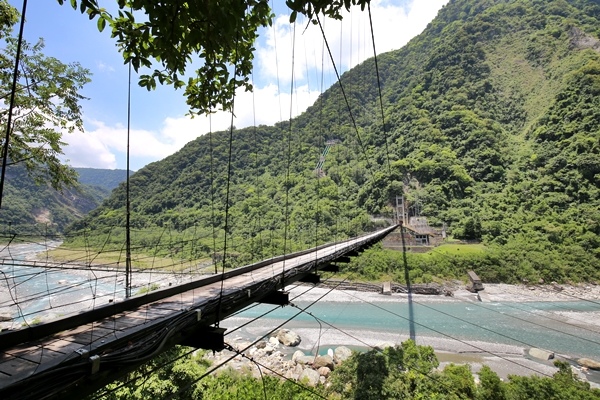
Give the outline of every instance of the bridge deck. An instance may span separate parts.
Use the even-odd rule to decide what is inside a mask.
[[[369,235],[303,252],[286,259],[279,258],[227,272],[224,277],[198,282],[198,287],[175,294],[120,312],[84,323],[78,326],[43,337],[37,337],[27,334],[31,329],[34,334],[36,327],[0,334],[0,397],[4,399],[19,398],[81,397],[81,389],[101,386],[175,344],[190,338],[202,336],[203,329],[292,282],[297,280],[340,258],[361,250],[379,240],[391,231],[393,227]],[[80,324],[76,316],[73,324]],[[19,343],[11,345],[16,339]]]

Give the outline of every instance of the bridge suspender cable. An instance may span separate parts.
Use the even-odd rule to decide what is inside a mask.
[[[374,35],[372,18],[370,6],[370,3],[367,3],[368,13],[370,25],[371,36],[373,48],[374,57],[376,73],[377,77],[378,90],[381,113],[383,131],[385,139],[386,155],[388,170],[388,172],[391,176],[391,170],[389,154],[388,139],[383,106],[380,76],[378,65],[377,53],[376,52]]]
[[[353,114],[347,97],[344,88],[332,54],[328,42],[326,38],[325,33],[318,14],[315,14],[320,29],[330,58],[342,93],[344,99],[355,131],[357,136],[358,141],[366,161],[368,168],[372,172],[371,164],[367,155],[366,150],[358,129],[356,121]]]
[[[212,115],[209,115],[209,137],[210,159],[210,167],[211,197],[211,216],[212,238],[212,255],[214,266],[215,274],[217,274],[218,270],[216,254],[216,238],[215,215],[214,185],[214,171],[213,173],[214,165],[214,159],[212,137]]]
[[[291,80],[290,87],[290,101],[289,124],[289,128],[287,140],[287,163],[285,185],[285,214],[284,237],[284,244],[283,253],[284,257],[288,253],[287,245],[289,222],[289,201],[290,179],[291,149],[292,125],[293,100],[294,82],[295,51],[296,29],[296,25],[295,21],[293,25],[292,46]],[[282,265],[281,280],[281,287],[283,290],[285,278],[285,257]]]
[[[231,116],[229,132],[228,147],[227,179],[226,184],[225,215],[224,234],[223,257],[222,261],[221,282],[220,293],[217,308],[217,321],[215,325],[218,329],[221,318],[221,307],[222,303],[225,267],[227,259],[227,242],[229,227],[229,206],[230,188],[232,168],[233,136],[235,112],[235,81],[238,72],[237,67],[238,60],[237,58],[238,54],[239,32],[239,25],[237,31],[235,52],[236,56],[234,72],[234,94],[232,100],[230,112]]]
[[[126,254],[125,277],[125,297],[128,298],[131,296],[131,288],[132,284],[131,280],[132,276],[131,265],[131,258],[130,215],[130,179],[129,175],[130,165],[130,137],[131,115],[131,61],[129,61],[128,70],[128,85],[127,108],[127,133],[126,166],[126,246]]]
[[[2,200],[8,156],[9,142],[11,130],[12,118],[12,114],[14,106],[16,89],[20,59],[23,36],[27,3],[27,0],[24,0],[21,14],[21,18],[18,38],[14,71],[11,92],[7,123],[6,132],[2,155],[2,170],[0,176],[0,209],[2,206]]]
[[[256,194],[256,204],[259,205],[260,203],[261,190],[260,189],[259,174],[258,151],[259,143],[256,125],[256,117],[255,94],[253,89],[252,94],[253,127],[254,157],[255,184]],[[257,220],[255,226],[251,247],[251,251],[252,259],[263,260],[262,224],[261,219],[261,212],[259,211],[256,215]],[[255,242],[257,232],[258,234],[258,246]],[[253,70],[252,72],[252,84],[254,87]],[[256,248],[258,251],[258,257],[256,257],[255,250]]]

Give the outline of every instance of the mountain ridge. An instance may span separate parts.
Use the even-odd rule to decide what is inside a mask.
[[[401,193],[435,224],[446,223],[456,238],[479,239],[504,254],[505,261],[495,255],[487,261],[501,264],[512,271],[511,279],[591,280],[600,278],[595,266],[600,256],[600,164],[599,160],[600,82],[600,56],[597,49],[600,21],[600,7],[597,1],[573,0],[567,1],[451,0],[421,34],[401,49],[378,56],[386,126],[381,122],[374,59],[367,60],[340,77],[353,115],[349,116],[338,83],[326,90],[308,110],[290,122],[232,130],[232,175],[227,177],[228,131],[199,137],[172,156],[143,168],[132,176],[132,225],[153,233],[137,233],[139,241],[149,243],[166,229],[181,237],[197,234],[199,247],[182,251],[188,255],[208,254],[213,245],[213,226],[221,244],[226,224],[239,263],[370,230],[370,214],[392,215],[391,200]],[[105,203],[70,229],[96,228],[99,236],[124,225],[124,186],[119,186]],[[329,138],[341,140],[325,158],[326,176],[318,180],[313,170]],[[497,273],[479,271],[484,278],[499,279]],[[229,191],[228,221],[224,218],[227,186]],[[115,245],[122,236],[112,234]]]

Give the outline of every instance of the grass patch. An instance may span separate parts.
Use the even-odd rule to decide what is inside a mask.
[[[428,252],[423,254],[433,255],[432,254],[438,253],[451,256],[455,256],[475,254],[483,254],[486,249],[485,245],[481,243],[475,244],[443,244]]]
[[[75,263],[101,265],[117,268],[125,268],[125,251],[111,251],[99,253],[70,249],[62,247],[57,249],[49,251],[39,257],[43,260],[47,258],[55,262]],[[207,265],[212,263],[211,259],[207,257],[195,260],[185,260],[168,257],[157,257],[145,254],[132,254],[132,267],[136,269],[163,269],[173,271],[183,271],[192,269],[196,272],[198,264]]]
[[[145,294],[158,289],[160,288],[160,285],[156,283],[152,283],[151,285],[142,287],[137,291],[135,295],[140,295]]]

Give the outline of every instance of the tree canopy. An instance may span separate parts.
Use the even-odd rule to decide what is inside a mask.
[[[76,181],[76,172],[61,160],[63,143],[61,134],[78,129],[83,129],[80,102],[84,97],[79,94],[79,90],[89,81],[89,71],[77,63],[65,64],[55,58],[43,55],[44,43],[41,38],[37,43],[31,44],[23,41],[18,73],[7,160],[9,165],[18,163],[23,164],[37,183],[48,182],[56,189],[73,185]],[[13,26],[18,20],[19,13],[4,0],[0,0],[0,40],[4,45],[0,52],[0,100],[4,105],[0,110],[0,119],[5,129],[7,123],[16,54],[17,40],[9,36]]]
[[[171,85],[184,90],[191,113],[209,113],[218,109],[231,109],[236,89],[253,90],[249,77],[252,71],[253,51],[259,28],[270,26],[274,16],[267,0],[229,0],[211,1],[201,0],[162,2],[151,0],[117,0],[118,11],[114,14],[99,6],[97,0],[70,0],[71,6],[88,15],[91,20],[96,19],[98,28],[103,31],[108,23],[126,63],[130,62],[136,71],[145,68],[152,70],[140,76],[139,84],[149,90],[154,89],[158,83]],[[312,19],[319,12],[334,18],[341,18],[341,11],[359,4],[363,9],[370,0],[287,0],[286,4],[292,11],[290,20],[294,22],[299,12]],[[198,65],[193,73],[188,72],[192,65]],[[61,5],[66,0],[57,0]]]

